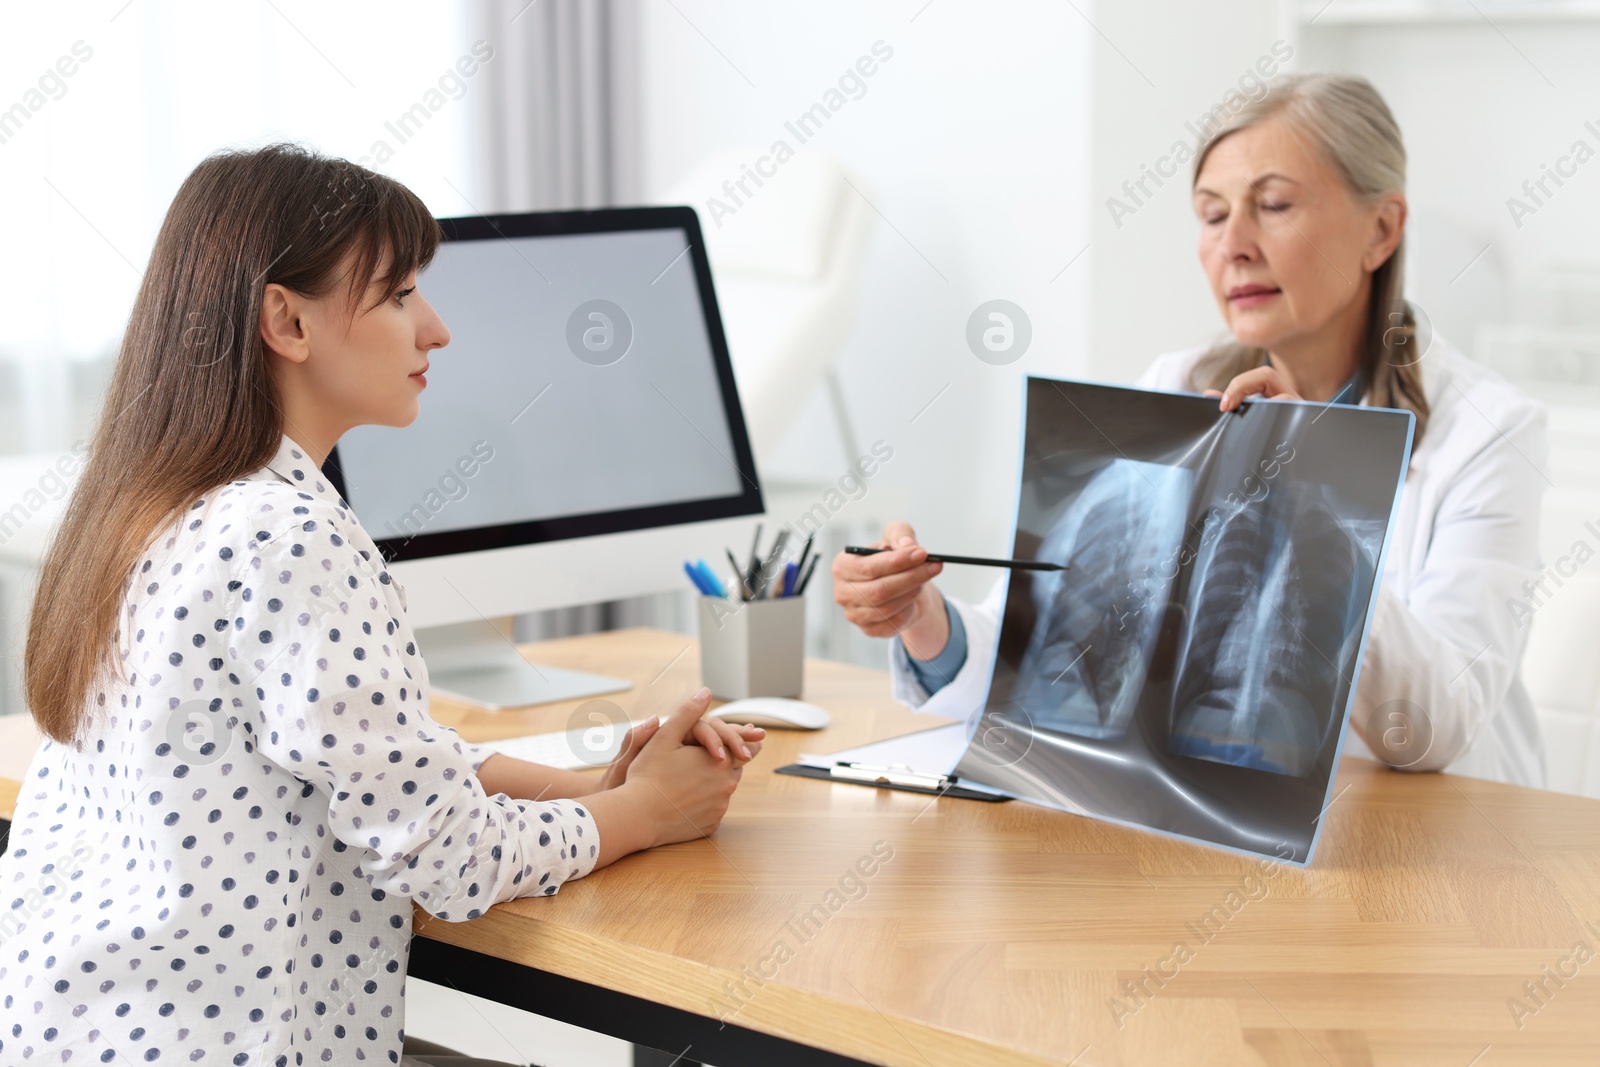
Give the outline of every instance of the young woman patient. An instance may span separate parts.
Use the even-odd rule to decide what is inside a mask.
[[[318,468],[341,435],[358,424],[407,425],[416,417],[428,361],[450,335],[416,286],[440,239],[437,223],[409,190],[363,168],[286,145],[210,157],[185,180],[163,224],[132,313],[87,465],[42,570],[26,654],[26,697],[47,740],[29,768],[0,870],[0,1062],[400,1063],[404,1034],[403,990],[414,902],[445,921],[471,920],[498,901],[545,894],[637,850],[714,833],[763,732],[703,719],[710,693],[702,688],[665,719],[631,731],[622,755],[597,779],[488,753],[430,718],[427,668],[407,620],[403,596],[366,531]]]

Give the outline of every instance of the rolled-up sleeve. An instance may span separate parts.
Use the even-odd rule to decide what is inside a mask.
[[[535,802],[487,795],[475,773],[491,752],[463,740],[428,715],[422,661],[388,575],[370,554],[351,547],[371,540],[327,508],[280,532],[258,534],[234,604],[233,649],[242,715],[252,725],[259,753],[315,787],[327,798],[329,828],[344,845],[364,850],[359,870],[375,889],[406,895],[441,920],[464,920],[513,897],[554,894],[562,883],[589,874],[597,860],[599,837],[593,818],[581,803],[570,800]]]

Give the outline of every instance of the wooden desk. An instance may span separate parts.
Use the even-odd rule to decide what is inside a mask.
[[[1345,761],[1315,865],[1306,871],[1274,866],[1267,878],[1251,860],[1029,805],[940,799],[760,772],[806,751],[830,751],[941,722],[894,706],[882,672],[811,660],[804,695],[835,713],[824,733],[773,733],[714,839],[635,854],[547,898],[511,901],[468,923],[444,923],[418,910],[411,973],[536,1010],[640,1042],[646,1026],[662,1027],[653,1044],[715,1063],[718,1033],[752,1031],[868,1063],[913,1067],[1046,1063],[1098,1067],[1144,1064],[1475,1065],[1600,1063],[1600,802],[1450,776],[1396,774],[1355,759]],[[640,629],[532,645],[539,661],[631,677],[639,687],[615,699],[634,716],[665,710],[698,684],[698,649],[684,636]],[[474,740],[565,726],[574,704],[494,714],[440,701],[434,714]],[[834,899],[827,895],[881,841],[893,855]],[[842,1062],[803,1052],[743,1062]],[[817,904],[827,917],[800,931],[794,920]],[[772,953],[781,940],[793,951],[781,964]],[[588,989],[594,999],[550,997]]]

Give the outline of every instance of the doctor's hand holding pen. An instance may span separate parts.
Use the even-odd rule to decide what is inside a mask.
[[[833,560],[834,598],[849,621],[870,637],[891,637],[899,634],[911,654],[922,661],[936,657],[948,641],[950,630],[942,595],[932,581],[943,569],[943,563],[929,558],[929,551],[917,542],[915,532],[906,521],[889,522],[881,539],[869,547],[883,550],[872,554],[839,553]]]
[[[1067,566],[1051,562],[1019,559],[1001,559],[932,553],[917,543],[914,529],[902,520],[889,523],[881,540],[870,546],[848,546],[833,560],[834,596],[848,620],[869,636],[884,637],[899,635],[912,657],[926,661],[941,653],[949,639],[950,629],[945,601],[931,579],[940,573],[945,562],[1038,571],[1063,571]]]

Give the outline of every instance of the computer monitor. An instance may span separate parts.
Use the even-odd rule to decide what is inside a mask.
[[[697,216],[690,207],[651,207],[441,219],[445,239],[418,285],[453,334],[449,346],[433,355],[417,419],[407,428],[361,426],[344,435],[324,469],[374,539],[403,589],[435,689],[494,707],[521,706],[626,689],[626,681],[526,663],[490,621],[508,615],[686,588],[685,559],[723,560],[723,546],[744,544],[763,503]]]

